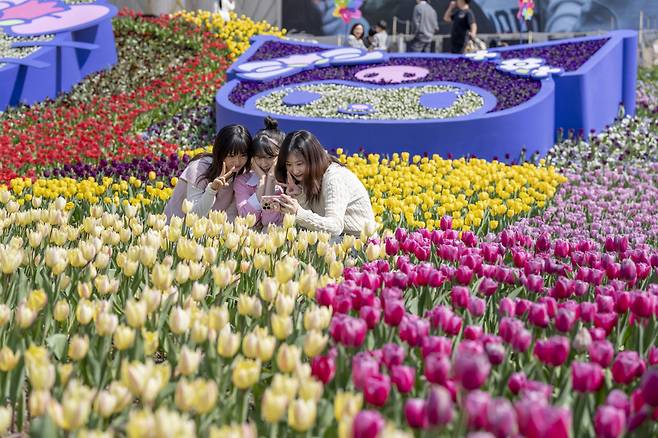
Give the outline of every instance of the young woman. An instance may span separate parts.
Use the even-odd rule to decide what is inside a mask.
[[[268,116],[265,120],[265,128],[257,132],[253,138],[251,151],[252,155],[250,171],[236,177],[234,187],[237,208],[239,216],[245,216],[251,213],[255,215],[259,223],[266,227],[269,223],[282,224],[282,214],[278,211],[270,209],[263,209],[263,197],[283,193],[280,187],[276,183],[274,176],[274,170],[277,157],[285,135],[278,127],[278,121]]]
[[[334,158],[330,156],[312,133],[303,130],[288,134],[283,142],[276,165],[275,173],[278,181],[287,181],[287,193],[280,196],[277,201],[282,213],[296,215],[296,224],[308,229],[327,232],[333,236],[344,234],[359,235],[366,224],[375,222],[374,215],[368,192],[357,177]]]
[[[234,196],[234,180],[236,176],[241,174],[249,166],[252,137],[245,127],[241,125],[227,125],[219,131],[215,139],[212,154],[200,154],[192,160],[180,176],[172,197],[164,210],[169,220],[173,216],[185,217],[181,205],[185,199],[192,203],[191,211],[199,216],[206,216],[212,210],[226,211],[229,220],[235,219],[237,212]]]
[[[347,45],[354,48],[366,49],[364,41],[365,30],[363,24],[357,23],[352,27],[347,39]]]

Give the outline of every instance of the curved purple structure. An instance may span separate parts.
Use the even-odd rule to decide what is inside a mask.
[[[617,31],[606,35],[486,51],[466,56],[449,55],[387,54],[377,55],[352,49],[285,41],[270,37],[256,37],[252,46],[229,70],[229,80],[216,94],[217,127],[239,122],[254,130],[261,128],[263,116],[270,115],[276,117],[285,131],[308,129],[315,133],[327,148],[341,147],[351,152],[359,150],[389,154],[401,151],[459,157],[474,156],[494,160],[505,156],[518,157],[522,150],[543,156],[554,143],[559,128],[597,132],[615,120],[621,103],[627,114],[635,114],[635,98],[637,33],[630,31]],[[396,89],[445,84],[472,91],[483,98],[483,107],[467,114],[450,118],[427,118],[427,114],[412,120],[377,117],[378,108],[385,107],[386,102],[355,101],[350,104],[369,109],[365,112],[349,114],[336,108],[340,115],[333,114],[312,118],[297,113],[306,106],[324,104],[323,111],[334,100],[317,98],[295,105],[295,111],[267,112],[259,109],[258,101],[274,93],[291,95],[292,102],[304,88],[317,93],[316,84],[337,84],[366,89]],[[419,105],[432,109],[454,104],[455,98],[443,93],[432,93],[419,97]]]
[[[33,104],[69,91],[87,75],[106,69],[116,63],[117,57],[111,19],[117,14],[117,8],[103,0],[81,4],[69,4],[58,1],[38,2],[22,0],[4,0],[12,6],[0,9],[0,27],[6,33],[17,38],[44,35],[54,35],[53,39],[46,41],[18,40],[11,47],[39,47],[34,53],[22,58],[0,58],[0,111],[21,104]]]

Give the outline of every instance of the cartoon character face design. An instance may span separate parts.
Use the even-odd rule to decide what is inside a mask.
[[[356,79],[366,82],[393,84],[397,84],[405,82],[421,80],[429,74],[429,70],[421,67],[409,66],[399,65],[401,66],[384,66],[368,68],[359,72],[355,75]]]
[[[67,4],[60,0],[0,0],[0,27],[7,34],[20,37],[43,35],[75,30],[85,26],[93,24],[114,13],[114,9],[108,5],[91,3],[81,4]]]

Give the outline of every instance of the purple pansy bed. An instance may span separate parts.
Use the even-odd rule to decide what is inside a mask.
[[[432,54],[398,54],[378,53],[263,37],[255,39],[251,49],[240,58],[229,71],[229,81],[218,93],[216,100],[217,126],[240,122],[257,129],[267,114],[277,117],[284,129],[312,129],[327,146],[387,153],[403,147],[418,148],[413,151],[488,158],[506,155],[517,156],[523,150],[539,151],[543,155],[553,143],[558,128],[598,130],[614,120],[621,102],[629,113],[634,112],[634,101],[625,93],[635,82],[633,75],[609,73],[615,63],[632,70],[635,60],[631,49],[636,43],[636,33],[621,31],[601,36],[483,51],[463,56]],[[594,97],[591,87],[608,81],[606,92]],[[560,107],[567,93],[574,104],[567,112]],[[361,112],[344,110],[353,107],[369,108]],[[300,96],[315,96],[307,101],[298,101]],[[590,102],[597,97],[597,106]]]

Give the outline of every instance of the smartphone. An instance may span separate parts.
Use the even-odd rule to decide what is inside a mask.
[[[262,208],[266,210],[279,210],[280,206],[278,202],[280,196],[276,195],[266,195],[261,197]]]

